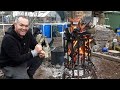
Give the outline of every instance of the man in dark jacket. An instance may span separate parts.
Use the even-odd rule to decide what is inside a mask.
[[[38,44],[37,43],[37,42],[30,31],[29,30],[29,21],[26,17],[22,16],[21,16],[17,18],[14,23],[8,30],[9,31],[5,32],[5,35],[3,39],[1,47],[0,64],[1,68],[3,68],[5,72],[4,71],[6,78],[19,79],[26,79],[33,78],[33,76],[35,72],[38,68],[42,62],[43,57],[44,59],[45,53],[42,49],[42,46]]]

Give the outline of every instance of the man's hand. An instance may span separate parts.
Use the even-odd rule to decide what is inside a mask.
[[[41,58],[44,58],[45,56],[45,52],[42,50],[39,54],[40,59]]]
[[[35,49],[34,49],[38,54],[40,58],[44,58],[45,56],[45,52],[42,50],[42,46],[39,44],[38,43],[35,47]]]
[[[36,52],[39,53],[42,51],[42,46],[39,44],[36,45],[34,50],[38,51]]]

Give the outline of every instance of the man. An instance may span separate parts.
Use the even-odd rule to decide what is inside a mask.
[[[42,62],[43,57],[44,59],[45,53],[42,49],[42,46],[38,44],[37,43],[37,42],[30,31],[29,30],[29,21],[26,17],[22,16],[21,16],[17,18],[14,23],[8,30],[6,33],[5,31],[5,35],[2,42],[1,48],[0,63],[1,63],[0,66],[3,68],[6,78],[19,79],[27,79],[32,78],[33,80],[33,76],[35,72],[38,68]]]

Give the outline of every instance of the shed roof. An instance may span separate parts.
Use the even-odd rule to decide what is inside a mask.
[[[32,12],[22,11],[13,11],[13,17],[23,15],[31,17],[44,17],[48,15],[51,11],[36,11]]]

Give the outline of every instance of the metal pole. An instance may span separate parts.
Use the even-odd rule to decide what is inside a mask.
[[[3,23],[3,12],[2,14],[2,25]]]
[[[5,29],[3,24],[3,30],[5,36]]]

